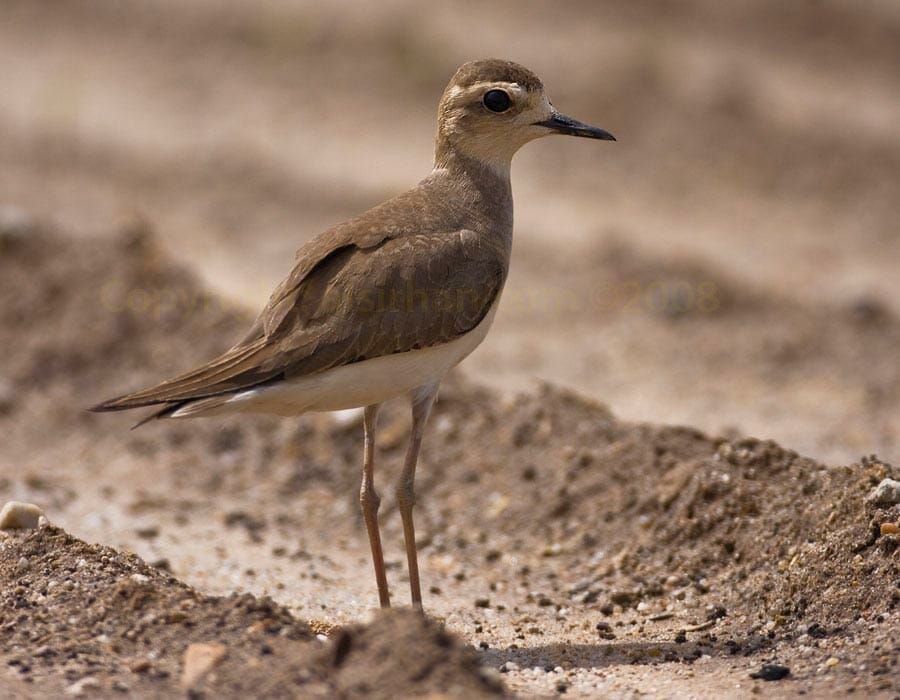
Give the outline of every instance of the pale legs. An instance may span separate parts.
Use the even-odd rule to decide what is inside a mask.
[[[412,511],[415,504],[415,493],[414,486],[415,472],[425,426],[437,392],[438,382],[414,390],[412,397],[412,425],[409,445],[400,479],[397,486],[397,500],[403,526],[409,573],[412,606],[421,609],[422,603],[417,557],[415,534]],[[380,403],[365,407],[364,418],[364,463],[363,478],[360,493],[360,501],[370,543],[381,607],[390,607],[390,601],[377,516],[380,499],[374,488],[374,470],[375,430]]]
[[[380,404],[374,404],[365,408],[364,415],[364,461],[363,478],[360,491],[360,501],[370,543],[380,603],[381,607],[390,607],[390,601],[377,516],[380,503],[380,498],[374,489],[374,470],[375,430]]]
[[[418,388],[412,395],[412,423],[410,440],[402,472],[397,487],[397,500],[402,520],[407,556],[412,606],[422,609],[422,601],[418,568],[415,533],[413,519],[413,508],[415,504],[415,494],[414,483],[416,466],[425,426],[437,393],[438,381],[433,384]]]

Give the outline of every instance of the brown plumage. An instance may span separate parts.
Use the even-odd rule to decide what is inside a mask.
[[[317,236],[298,252],[293,271],[277,288],[245,338],[221,356],[199,368],[152,387],[103,402],[91,410],[119,410],[163,403],[174,404],[242,390],[273,380],[291,378],[386,355],[447,342],[476,327],[496,299],[506,277],[511,244],[511,197],[508,185],[486,172],[478,182],[473,178],[453,179],[444,171],[433,173],[415,188]],[[497,231],[497,213],[501,214],[502,231]]]
[[[391,396],[410,394],[413,410],[412,436],[398,491],[398,504],[403,520],[413,604],[421,604],[412,514],[414,473],[423,429],[442,377],[481,342],[491,323],[507,275],[512,243],[512,201],[509,175],[512,155],[527,142],[555,132],[612,141],[612,135],[559,114],[551,105],[537,76],[521,66],[504,60],[482,60],[462,65],[446,88],[439,103],[434,170],[414,188],[318,235],[299,250],[292,272],[279,285],[245,337],[227,352],[201,367],[157,385],[100,403],[91,410],[108,411],[158,405],[149,419],[213,415],[250,410],[292,415],[307,411],[366,406],[364,421],[366,443],[361,501],[372,550],[381,605],[389,604],[377,518],[378,501],[373,482],[375,421],[380,403]]]

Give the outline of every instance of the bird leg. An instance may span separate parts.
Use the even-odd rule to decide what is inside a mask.
[[[380,503],[380,498],[375,490],[374,479],[375,431],[380,404],[373,404],[364,409],[364,457],[363,478],[360,491],[360,503],[366,526],[372,554],[381,608],[390,607],[390,601],[377,516]]]
[[[415,494],[414,483],[416,466],[425,426],[432,406],[437,393],[438,383],[416,389],[412,397],[412,425],[409,445],[400,479],[397,486],[397,500],[402,520],[408,565],[412,605],[418,609],[422,609],[422,604],[413,516],[413,508],[415,504]]]

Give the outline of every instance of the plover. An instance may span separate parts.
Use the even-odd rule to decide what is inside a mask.
[[[91,410],[104,411],[160,406],[149,418],[176,419],[250,412],[294,416],[308,412],[364,407],[364,457],[360,501],[370,543],[381,606],[390,604],[377,517],[380,500],[374,486],[376,420],[381,403],[393,397],[408,395],[412,408],[411,436],[397,492],[407,554],[412,605],[422,607],[413,518],[415,471],[425,425],[444,375],[482,343],[492,323],[509,269],[514,216],[509,173],[513,156],[522,145],[552,133],[614,141],[610,133],[560,114],[551,104],[537,75],[510,61],[493,59],[468,62],[458,69],[440,99],[433,171],[414,188],[316,236],[299,250],[291,273],[276,289],[246,336],[223,355],[196,369],[152,387],[103,402]]]

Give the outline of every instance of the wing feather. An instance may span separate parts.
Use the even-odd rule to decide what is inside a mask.
[[[359,361],[447,342],[474,328],[490,309],[502,289],[508,265],[508,244],[464,230],[391,237],[371,232],[361,237],[322,236],[303,249],[292,274],[279,286],[243,341],[212,362],[158,385],[99,404],[92,409],[103,411],[203,399],[244,389],[277,379],[306,375]]]

